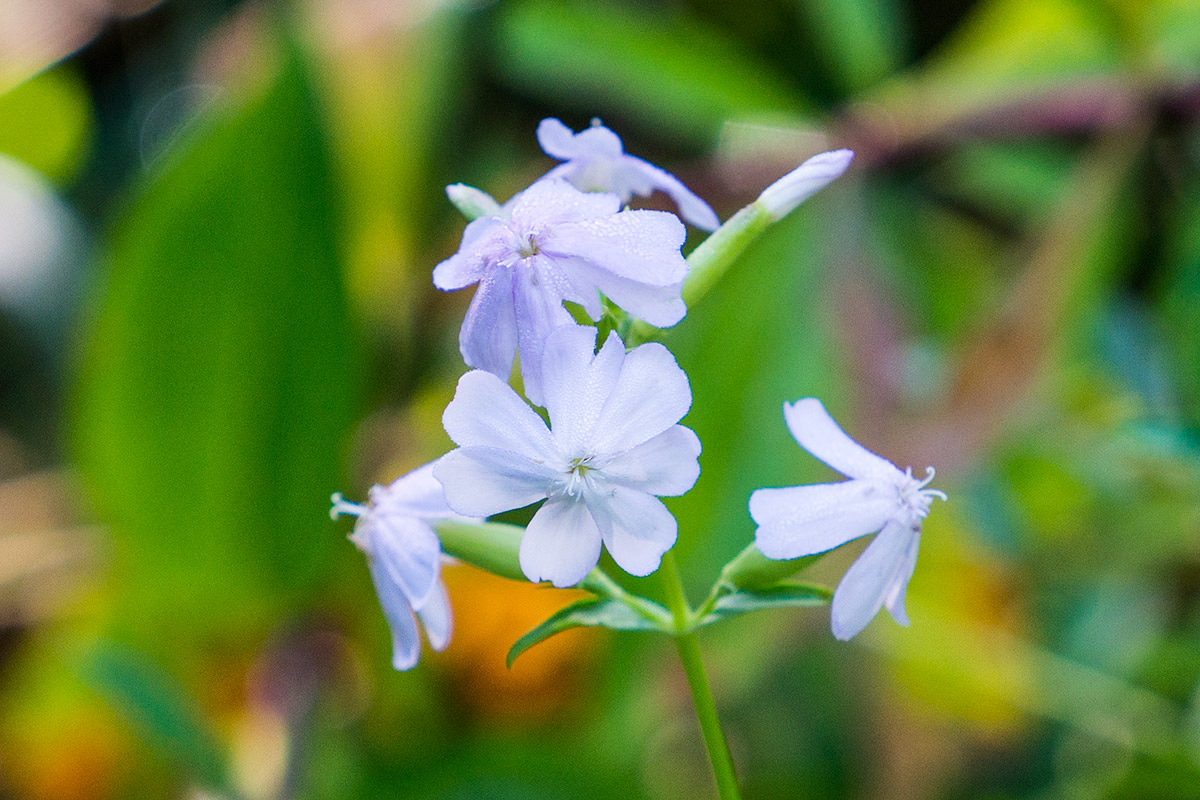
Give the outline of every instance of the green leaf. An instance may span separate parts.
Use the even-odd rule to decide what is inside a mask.
[[[1074,76],[1092,75],[1120,67],[1121,51],[1111,11],[1102,4],[1082,3],[1071,0],[987,0],[974,6],[969,17],[928,61],[922,72],[945,92],[954,88],[986,94],[998,91],[1012,93],[1016,87]]]
[[[750,612],[774,608],[789,607],[808,607],[825,605],[829,603],[833,591],[823,585],[794,582],[788,582],[757,590],[738,590],[720,597],[714,605],[713,610],[700,620],[700,625],[707,625],[718,621]]]
[[[730,118],[767,112],[798,112],[805,106],[796,88],[718,31],[685,16],[654,13],[637,4],[626,8],[606,3],[566,4],[541,0],[507,3],[499,20],[495,65],[508,79],[525,89],[535,89],[564,106],[594,111],[610,108],[646,122],[667,136],[675,136],[704,147],[712,144],[721,125]]]
[[[187,771],[206,788],[226,797],[234,797],[221,748],[216,739],[204,724],[182,689],[143,655],[111,644],[100,643],[93,647],[84,655],[79,667],[83,682],[104,696],[142,735],[148,744]]]
[[[800,0],[797,5],[810,23],[819,54],[834,70],[836,79],[845,90],[854,91],[864,89],[893,73],[902,62],[902,18],[897,0]]]
[[[141,187],[107,244],[106,285],[80,361],[76,422],[78,458],[99,513],[113,529],[119,625],[145,645],[170,653],[179,618],[187,619],[194,642],[222,631],[253,635],[254,621],[268,625],[309,596],[341,544],[326,516],[328,498],[341,481],[340,454],[357,413],[356,347],[343,294],[335,203],[326,144],[306,74],[295,54],[287,58],[267,92],[243,107],[226,108],[164,158],[162,170]]]
[[[507,656],[506,662],[510,668],[516,658],[531,647],[563,631],[578,627],[604,627],[614,630],[663,630],[657,623],[641,615],[625,604],[611,599],[585,598],[563,608],[523,636],[513,645]]]

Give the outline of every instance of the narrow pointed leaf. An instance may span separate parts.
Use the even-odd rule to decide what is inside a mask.
[[[586,598],[563,608],[523,636],[512,646],[505,661],[510,668],[516,658],[531,647],[561,632],[578,627],[604,627],[614,630],[663,630],[657,623],[641,615],[623,603],[609,599]]]
[[[99,693],[136,728],[146,743],[185,770],[201,785],[223,796],[234,796],[221,747],[180,686],[145,657],[134,651],[101,642],[85,654],[79,668],[83,682]]]
[[[833,591],[823,585],[803,583],[781,583],[774,586],[757,590],[739,590],[723,596],[715,603],[713,610],[700,621],[700,625],[707,625],[720,620],[755,611],[785,607],[809,607],[829,604]]]

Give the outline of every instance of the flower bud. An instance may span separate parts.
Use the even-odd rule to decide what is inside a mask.
[[[782,219],[804,201],[842,175],[853,160],[855,154],[846,148],[814,155],[789,173],[778,180],[762,192],[757,201],[776,221]]]

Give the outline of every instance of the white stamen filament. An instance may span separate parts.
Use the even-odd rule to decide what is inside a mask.
[[[947,500],[946,494],[940,490],[924,488],[935,478],[935,470],[928,466],[925,478],[921,480],[916,479],[912,474],[912,466],[905,469],[906,482],[900,489],[900,499],[920,517],[923,518],[927,516],[933,499]]]
[[[596,469],[593,463],[595,457],[588,455],[574,458],[569,462],[568,473],[563,490],[566,495],[573,497],[580,497],[585,489],[594,489],[593,480],[588,475]]]
[[[341,492],[336,492],[331,495],[331,500],[332,506],[330,510],[330,515],[331,519],[335,520],[342,515],[355,516],[357,517],[365,515],[369,510],[368,506],[362,504],[354,503],[345,500]]]

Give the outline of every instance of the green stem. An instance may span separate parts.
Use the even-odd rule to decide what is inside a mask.
[[[690,308],[720,280],[745,249],[767,229],[775,220],[760,203],[754,202],[741,209],[697,247],[688,257],[689,270],[681,289],[683,301]],[[660,329],[641,321],[635,321],[630,327],[627,338],[622,337],[628,347],[632,347],[630,341],[638,342],[654,340],[663,333]]]
[[[672,552],[668,551],[663,558],[662,571],[668,606],[672,612],[676,631],[674,635],[678,651],[691,692],[721,800],[741,800],[731,755],[719,720],[713,696],[703,664],[701,652],[695,633],[691,632],[693,615],[686,598],[679,571]]]
[[[598,595],[624,603],[645,618],[651,621],[664,630],[668,630],[674,619],[666,617],[666,611],[659,605],[627,592],[598,566],[594,569],[578,584],[578,588],[586,590]]]

